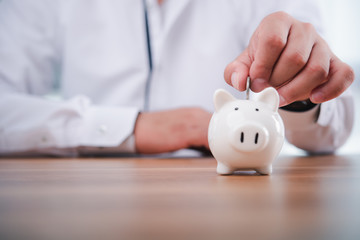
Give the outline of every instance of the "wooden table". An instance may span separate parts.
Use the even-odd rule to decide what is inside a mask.
[[[261,176],[253,172],[242,172],[234,176],[218,176],[215,172],[216,162],[213,158],[183,159],[130,158],[18,159],[0,159],[0,239],[203,239],[360,239],[360,156],[345,156],[293,157],[283,155],[275,162],[273,176]]]

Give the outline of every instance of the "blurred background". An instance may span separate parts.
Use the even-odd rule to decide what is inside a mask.
[[[351,88],[355,101],[355,113],[354,128],[352,134],[347,142],[339,149],[338,154],[347,154],[360,153],[360,111],[358,110],[360,105],[360,84],[359,80],[360,72],[360,27],[357,26],[360,21],[360,1],[356,0],[318,0],[320,4],[323,21],[324,24],[325,34],[324,38],[326,39],[334,53],[341,59],[352,67],[355,72],[355,80]],[[286,144],[283,149],[282,154],[304,154],[304,152],[288,144]]]
[[[325,38],[336,55],[345,62],[352,66],[355,72],[355,81],[351,87],[355,100],[355,117],[354,128],[349,140],[345,144],[344,146],[339,149],[338,154],[345,154],[360,153],[360,111],[358,110],[360,105],[360,84],[359,80],[360,72],[360,29],[358,25],[360,22],[360,1],[356,0],[318,0],[320,4],[325,30]],[[285,145],[283,153],[288,154],[292,154],[297,153],[302,154],[303,152],[289,145]]]
[[[359,109],[360,103],[360,84],[359,80],[360,72],[360,29],[358,25],[360,21],[360,1],[356,0],[320,0],[325,25],[327,34],[327,39],[332,49],[336,55],[353,67],[355,74],[355,80],[352,86],[352,89],[355,100],[355,120],[354,129],[351,137],[345,145],[340,149],[339,153],[360,153],[360,113]]]

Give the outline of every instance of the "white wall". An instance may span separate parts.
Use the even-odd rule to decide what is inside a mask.
[[[326,33],[326,38],[334,53],[353,67],[356,76],[352,88],[355,100],[355,124],[352,135],[346,144],[340,149],[339,153],[345,154],[350,153],[360,153],[360,113],[359,109],[360,103],[360,81],[359,83],[360,70],[360,1],[356,0],[320,0]]]
[[[322,12],[328,38],[327,39],[330,45],[335,52],[344,60],[346,60],[352,63],[359,63],[360,57],[360,30],[359,25],[360,21],[360,17],[359,13],[360,9],[360,1],[356,0],[319,0],[322,7]]]

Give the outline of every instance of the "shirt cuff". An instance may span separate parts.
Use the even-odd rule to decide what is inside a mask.
[[[318,104],[318,105],[308,111],[302,112],[296,112],[279,109],[279,113],[281,116],[283,120],[285,128],[285,131],[298,131],[310,127],[317,122],[319,116],[320,106],[323,104]]]
[[[106,154],[104,155],[111,154],[124,154],[122,153],[128,154],[132,154],[136,153],[135,142],[135,138],[134,134],[132,134],[124,140],[119,146],[111,147],[80,147],[76,150],[79,150],[77,151],[79,155],[101,155]]]
[[[132,137],[136,120],[139,112],[137,108],[103,107],[92,106],[87,112],[85,118],[86,120],[78,132],[80,140],[78,146],[91,147],[102,147],[119,148],[120,146],[124,147],[123,150],[135,151],[135,142],[133,137]]]
[[[322,126],[328,126],[330,123],[334,113],[335,112],[334,109],[336,109],[336,104],[335,99],[328,101],[321,104],[319,116],[317,120],[317,123]]]

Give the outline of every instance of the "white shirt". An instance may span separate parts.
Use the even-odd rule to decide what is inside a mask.
[[[138,113],[144,109],[146,86],[149,73],[149,64],[143,2],[139,0],[85,0],[59,1],[51,0],[15,1],[2,0],[0,7],[0,153],[40,152],[64,155],[75,154],[83,147],[105,151],[109,149],[120,152],[134,152],[133,129]],[[147,1],[153,68],[149,88],[148,111],[154,111],[189,106],[198,106],[213,112],[212,95],[217,88],[224,88],[241,97],[243,93],[238,93],[224,82],[223,77],[224,67],[243,51],[256,27],[264,16],[278,10],[284,10],[300,20],[312,22],[319,30],[319,14],[312,1],[224,0],[167,0],[160,6],[154,1]],[[353,123],[353,105],[351,96],[347,93],[334,100],[321,104],[318,118],[317,108],[304,113],[282,112],[287,139],[298,147],[311,152],[331,152],[343,144],[350,134]],[[56,86],[62,100],[53,100],[46,97]]]

